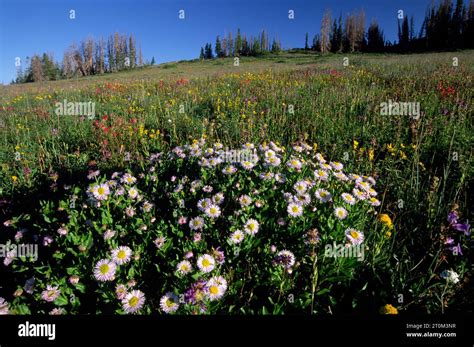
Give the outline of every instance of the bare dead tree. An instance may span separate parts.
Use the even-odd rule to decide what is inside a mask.
[[[31,67],[32,71],[33,79],[35,82],[41,81],[44,79],[41,61],[41,59],[38,55],[34,55],[31,60]]]
[[[324,14],[321,24],[320,42],[321,48],[321,53],[326,53],[330,51],[331,47],[330,41],[331,19],[331,14],[329,9],[327,9]]]

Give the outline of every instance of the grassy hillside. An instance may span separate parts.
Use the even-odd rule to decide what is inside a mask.
[[[469,71],[474,71],[474,51],[449,52],[445,53],[428,53],[408,55],[390,54],[349,54],[327,55],[323,56],[314,52],[295,51],[270,54],[260,57],[240,57],[238,66],[234,66],[234,58],[225,58],[210,60],[199,60],[172,62],[126,71],[109,74],[78,78],[69,80],[51,81],[18,85],[0,86],[2,97],[14,96],[23,93],[29,93],[50,92],[85,87],[99,83],[110,82],[128,82],[136,80],[144,80],[148,81],[190,79],[212,77],[229,73],[241,73],[245,72],[258,73],[266,70],[279,71],[310,69],[322,71],[330,69],[343,70],[343,58],[348,57],[350,66],[357,67],[366,67],[389,75],[398,73],[406,75],[410,73],[416,74],[412,66],[423,66],[424,72],[433,71],[441,64],[450,65],[456,56],[459,60],[459,64],[466,67]]]

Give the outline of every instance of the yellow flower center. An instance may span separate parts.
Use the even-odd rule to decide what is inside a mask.
[[[173,307],[175,303],[174,302],[171,298],[168,298],[166,301],[166,305],[168,308],[172,308]]]
[[[214,295],[217,295],[219,291],[218,287],[216,286],[211,286],[209,289],[210,293]]]
[[[359,237],[359,233],[356,231],[351,231],[350,233],[351,237],[355,239]]]
[[[104,264],[102,265],[101,265],[99,270],[101,274],[105,275],[106,274],[109,272],[109,266],[108,264]]]
[[[129,303],[130,307],[134,307],[138,305],[139,301],[139,298],[135,296],[131,298],[128,303]]]
[[[117,254],[117,258],[120,259],[124,259],[126,256],[126,252],[124,250],[120,250]]]
[[[208,267],[212,264],[211,263],[207,258],[204,258],[202,262],[202,266],[204,267]]]
[[[57,293],[53,290],[49,290],[51,291],[48,291],[48,297],[52,297]]]

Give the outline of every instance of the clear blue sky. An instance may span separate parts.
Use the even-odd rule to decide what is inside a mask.
[[[235,31],[240,27],[242,32],[248,35],[256,35],[264,28],[271,37],[278,37],[284,48],[303,47],[305,34],[309,32],[310,40],[320,29],[320,21],[325,9],[331,9],[333,16],[345,15],[352,10],[364,9],[368,24],[374,17],[383,28],[387,39],[393,41],[397,39],[396,17],[398,9],[403,9],[407,15],[415,15],[415,24],[418,31],[430,0],[214,0],[189,0],[183,1],[167,0],[0,0],[0,82],[9,83],[16,75],[15,57],[21,57],[23,64],[26,56],[52,51],[56,60],[61,61],[63,53],[70,44],[91,36],[95,38],[105,37],[116,31],[125,34],[133,33],[141,44],[144,57],[150,60],[153,55],[157,63],[185,59],[197,58],[201,46],[208,42],[214,42],[216,35]],[[291,9],[295,11],[295,20],[289,20],[287,12]],[[185,20],[180,20],[177,14],[180,9],[185,10]],[[76,16],[74,20],[68,19],[71,8],[75,10]]]

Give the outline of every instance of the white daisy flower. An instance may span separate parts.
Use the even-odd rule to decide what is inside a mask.
[[[205,212],[208,217],[212,218],[216,218],[220,216],[221,212],[220,208],[218,205],[212,204],[207,208],[206,208]]]
[[[138,195],[138,191],[135,187],[131,187],[128,191],[128,196],[133,199],[135,199]]]
[[[252,202],[252,200],[250,196],[246,195],[241,195],[239,199],[239,204],[240,202],[241,207],[245,207],[250,205]]]
[[[306,193],[308,186],[307,182],[303,180],[301,180],[297,182],[293,185],[294,190],[299,194],[303,194]]]
[[[324,203],[332,200],[332,196],[330,192],[324,189],[318,189],[317,191],[316,189],[315,195],[317,199]]]
[[[291,158],[287,163],[287,165],[288,167],[293,169],[300,170],[302,168],[302,164],[301,161],[295,158]]]
[[[113,252],[112,253],[112,258],[114,262],[118,265],[122,265],[128,263],[130,260],[132,255],[132,251],[129,247],[125,246],[121,246],[111,251]]]
[[[380,206],[380,204],[381,204],[379,200],[374,197],[370,197],[372,198],[369,198],[368,203],[369,201],[369,204],[375,207]]]
[[[209,185],[205,185],[202,189],[203,191],[209,193],[213,191],[213,187]]]
[[[215,267],[215,260],[212,256],[208,254],[204,254],[197,259],[197,265],[200,270],[205,273],[208,273],[212,271]]]
[[[187,274],[192,271],[192,266],[190,262],[186,260],[182,260],[184,261],[179,262],[177,266],[177,270],[179,274],[183,275]]]
[[[125,210],[126,215],[129,217],[133,217],[135,214],[135,208],[131,206],[128,206]]]
[[[350,205],[354,205],[356,203],[356,199],[351,194],[347,193],[342,193],[341,196],[344,201],[345,202]]]
[[[145,302],[145,297],[144,293],[139,290],[134,290],[130,292],[122,299],[122,304],[123,310],[127,313],[135,313],[139,311],[143,306]]]
[[[245,223],[244,228],[245,232],[250,235],[254,235],[258,232],[259,228],[259,222],[254,219],[250,219]]]
[[[370,176],[366,178],[366,181],[373,186],[377,185],[376,184],[376,183],[375,179],[371,176]]]
[[[201,217],[194,217],[196,218],[192,218],[189,223],[189,226],[191,230],[201,230],[204,226],[204,219]]]
[[[158,237],[153,241],[155,245],[158,249],[161,249],[164,245],[166,241],[166,238],[164,236],[160,236]]]
[[[275,175],[271,172],[267,172],[263,173],[264,172],[260,173],[259,177],[264,180],[271,180],[274,176]]]
[[[322,154],[318,153],[317,152],[315,156],[316,158],[319,162],[320,163],[326,163],[326,161],[323,156]]]
[[[332,166],[326,163],[320,163],[319,165],[321,169],[329,171],[332,170]]]
[[[306,206],[310,204],[311,203],[311,199],[310,195],[306,193],[306,194],[297,195],[293,197],[293,200],[294,202],[303,206]]]
[[[270,143],[270,147],[276,152],[281,152],[283,149],[277,145],[277,144],[272,141]]]
[[[102,259],[97,262],[94,269],[94,274],[95,278],[99,281],[111,281],[115,279],[116,265],[115,263],[107,259]]]
[[[362,177],[360,175],[354,174],[349,174],[349,178],[357,183],[358,182],[362,180]]]
[[[265,158],[271,158],[276,156],[276,155],[275,151],[271,150],[266,150],[264,154]]]
[[[108,229],[104,232],[103,236],[104,240],[108,240],[114,237],[116,233],[114,230]]]
[[[128,173],[127,173],[123,175],[121,181],[123,183],[128,184],[130,185],[135,183],[137,179],[135,177]]]
[[[242,148],[248,150],[253,150],[255,147],[255,145],[251,143],[247,143],[243,145]]]
[[[363,200],[367,199],[367,195],[366,192],[360,190],[356,188],[355,187],[352,191],[353,195],[359,200]]]
[[[265,163],[271,166],[276,167],[280,165],[281,163],[281,159],[277,156],[274,156],[270,157],[266,157],[265,159]]]
[[[342,207],[336,207],[334,211],[334,215],[340,220],[347,218],[348,214],[347,210]]]
[[[241,230],[237,230],[233,232],[230,237],[231,242],[235,244],[238,244],[242,242],[244,238],[244,234]]]
[[[293,148],[293,150],[299,153],[303,152],[304,148],[303,147],[298,145],[295,145],[291,148]]]
[[[100,201],[102,200],[106,200],[110,192],[109,186],[105,183],[103,184],[97,185],[92,188],[92,192],[95,199]]]
[[[43,291],[41,295],[42,299],[48,302],[52,302],[56,300],[59,296],[61,294],[61,290],[58,289],[58,286],[55,286],[47,285],[46,289]]]
[[[286,182],[286,178],[284,174],[278,173],[274,175],[274,177],[277,182],[280,183],[284,183]]]
[[[348,228],[345,232],[346,237],[352,245],[357,245],[361,244],[364,240],[364,235],[362,232],[352,228]]]
[[[370,196],[377,196],[378,194],[376,190],[371,187],[371,188],[368,189],[368,192]]]
[[[290,216],[294,217],[298,217],[302,215],[303,213],[303,208],[300,204],[294,203],[290,203],[287,208],[287,211]]]
[[[335,172],[334,175],[338,180],[345,182],[349,180],[349,178],[342,172]]]
[[[218,192],[220,193],[215,194],[212,199],[212,200],[215,204],[219,205],[223,203],[225,198],[224,199],[224,194],[222,192]]]
[[[328,179],[328,172],[325,170],[321,169],[314,171],[315,178],[321,181],[327,181]]]
[[[212,201],[210,199],[206,198],[204,199],[200,199],[197,204],[198,209],[202,211],[203,213],[212,203]]]
[[[217,276],[219,277],[214,277],[209,280],[206,285],[207,290],[210,301],[218,300],[218,299],[222,298],[225,293],[227,289],[227,281],[221,276]]]
[[[368,192],[371,187],[370,184],[364,181],[357,181],[356,183],[356,187],[357,187],[367,192]]]
[[[115,292],[117,299],[122,300],[125,298],[128,293],[128,289],[126,285],[122,284],[117,284],[115,290]]]
[[[144,212],[150,212],[154,205],[151,203],[147,201],[146,200],[143,204],[142,208]]]
[[[167,292],[160,300],[160,306],[163,312],[168,313],[168,314],[173,313],[177,311],[179,307],[179,299],[175,294],[171,292]]]
[[[250,170],[256,165],[252,162],[247,160],[242,162],[241,161],[241,166],[246,170]]]
[[[228,175],[235,174],[233,173],[237,172],[237,168],[232,165],[228,165],[230,166],[225,167],[222,171],[223,174]]]
[[[341,171],[343,168],[344,167],[342,163],[338,162],[330,162],[330,165],[334,170]]]

